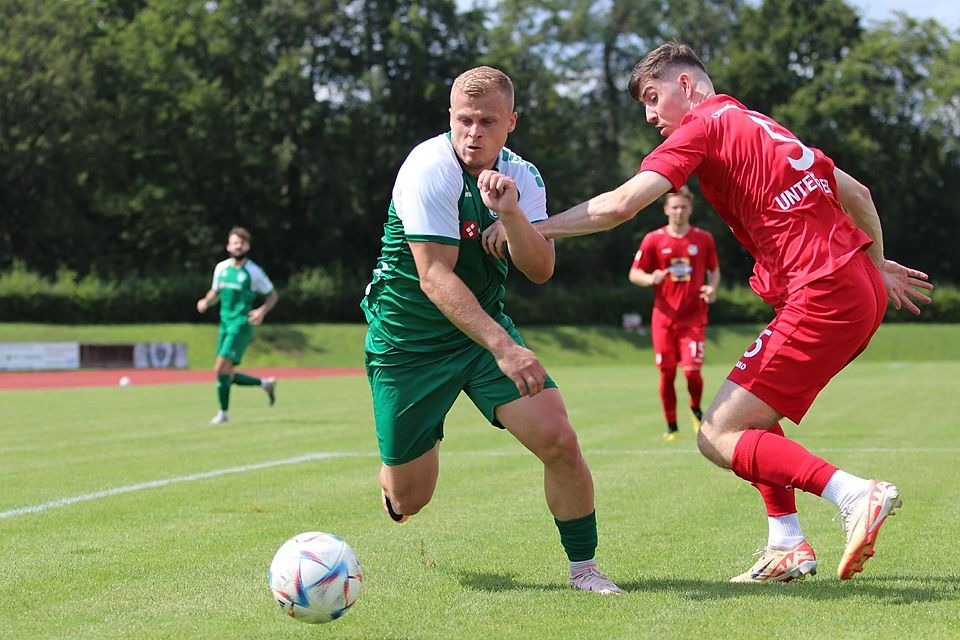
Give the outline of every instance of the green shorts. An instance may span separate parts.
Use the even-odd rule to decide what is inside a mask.
[[[254,331],[254,325],[246,325],[239,327],[233,327],[225,328],[221,326],[218,333],[217,355],[223,357],[232,361],[234,365],[240,364],[245,351],[253,339]]]
[[[454,351],[422,353],[394,349],[367,332],[365,366],[371,388],[380,457],[384,464],[392,466],[412,461],[432,449],[443,436],[444,420],[460,393],[464,391],[489,422],[499,428],[503,428],[495,418],[495,408],[521,397],[514,382],[500,371],[493,354],[474,342]],[[525,344],[511,322],[507,331],[518,344]],[[548,375],[544,388],[556,388],[554,381]]]

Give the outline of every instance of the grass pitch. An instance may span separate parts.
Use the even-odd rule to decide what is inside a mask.
[[[845,583],[834,577],[844,538],[832,504],[802,493],[798,497],[802,525],[821,562],[818,576],[786,585],[734,585],[726,580],[750,566],[752,552],[765,543],[766,521],[759,495],[742,480],[709,464],[696,451],[688,424],[683,442],[663,443],[656,373],[648,357],[632,364],[596,355],[592,360],[545,343],[546,365],[560,385],[595,479],[600,530],[599,563],[629,593],[619,598],[574,592],[566,587],[566,562],[542,494],[541,465],[507,434],[486,425],[468,400],[461,399],[447,421],[438,490],[431,505],[405,525],[396,526],[381,512],[369,391],[363,377],[281,381],[273,409],[257,389],[234,388],[229,426],[206,425],[217,407],[212,384],[0,392],[0,638],[786,638],[960,638],[960,552],[953,542],[960,527],[955,468],[960,448],[956,360],[861,359],[839,375],[817,401],[801,428],[785,424],[787,434],[850,472],[897,482],[905,506],[885,524],[866,572]],[[312,529],[341,534],[356,549],[366,576],[360,599],[344,619],[313,627],[284,617],[270,595],[265,574],[274,552],[290,535]],[[705,375],[709,398],[727,372],[729,363],[712,354]],[[601,354],[606,346],[593,342],[578,345],[580,352]]]

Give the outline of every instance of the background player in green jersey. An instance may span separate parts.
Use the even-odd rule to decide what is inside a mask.
[[[266,392],[270,406],[274,404],[276,379],[272,378],[262,379],[234,371],[254,335],[254,327],[261,324],[268,313],[277,303],[279,296],[263,269],[247,257],[251,244],[251,235],[244,227],[234,227],[228,234],[226,249],[230,257],[215,266],[211,288],[205,296],[197,301],[197,309],[201,314],[219,301],[221,306],[216,360],[214,368],[217,376],[217,390],[220,409],[210,424],[220,424],[228,422],[228,413],[230,390],[232,384],[243,386],[259,386]],[[255,309],[251,307],[258,294],[266,295],[264,303]]]
[[[530,222],[546,218],[545,188],[536,168],[503,146],[518,117],[513,107],[513,85],[504,73],[486,66],[465,71],[453,84],[450,100],[450,131],[423,142],[413,149],[399,170],[384,230],[382,251],[362,305],[369,325],[365,346],[366,368],[372,391],[377,434],[382,464],[380,475],[383,505],[391,519],[403,523],[432,499],[439,473],[439,447],[446,415],[463,390],[490,423],[507,430],[543,462],[546,499],[570,563],[570,583],[573,588],[609,594],[622,592],[596,565],[597,532],[592,479],[558,390],[533,352],[525,347],[511,319],[502,312],[507,260],[485,253],[480,239],[484,229],[501,220],[512,261],[531,281],[542,283],[552,276],[555,260],[553,243],[542,238]]]

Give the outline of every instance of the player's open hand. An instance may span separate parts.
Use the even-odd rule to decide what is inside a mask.
[[[928,275],[923,272],[909,268],[890,260],[886,260],[879,268],[886,286],[889,299],[898,311],[904,306],[916,316],[922,312],[913,300],[926,304],[930,303],[932,299],[920,290],[930,291],[935,287],[928,280]]]
[[[547,374],[544,368],[532,351],[515,343],[505,354],[497,357],[497,364],[503,373],[513,380],[521,396],[533,396],[542,391]]]
[[[507,256],[507,247],[506,234],[502,223],[498,220],[483,231],[481,238],[481,243],[484,250],[495,257],[501,259]]]
[[[484,204],[490,209],[502,215],[513,215],[519,211],[519,205],[518,200],[519,196],[516,182],[510,177],[492,170],[484,170],[478,177],[478,187]]]

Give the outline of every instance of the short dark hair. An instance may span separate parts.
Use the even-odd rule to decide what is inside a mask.
[[[230,237],[236,235],[240,237],[248,243],[252,242],[251,241],[251,234],[246,228],[238,226],[234,226],[228,233],[227,240],[229,241]]]
[[[690,46],[672,41],[662,44],[644,56],[633,69],[628,86],[628,91],[631,98],[637,101],[642,101],[642,86],[651,79],[659,79],[670,68],[674,66],[691,66],[699,69],[706,73],[706,69],[703,63]]]

